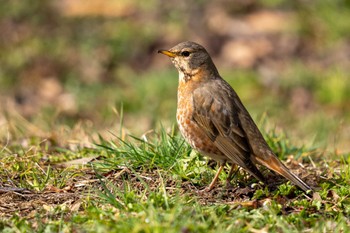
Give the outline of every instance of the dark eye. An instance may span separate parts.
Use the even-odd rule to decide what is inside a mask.
[[[189,51],[185,51],[181,52],[181,55],[185,57],[187,57],[191,54],[190,53]]]

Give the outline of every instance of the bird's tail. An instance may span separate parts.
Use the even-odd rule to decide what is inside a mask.
[[[284,177],[289,180],[296,185],[306,192],[313,189],[303,181],[297,176],[290,171],[275,155],[271,155],[270,157],[269,155],[269,161],[266,161],[262,160],[262,158],[256,156],[255,158],[259,163],[276,172]]]

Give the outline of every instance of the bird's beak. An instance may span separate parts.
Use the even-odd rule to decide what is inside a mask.
[[[168,57],[172,57],[172,58],[176,56],[176,54],[167,50],[158,50],[158,53],[161,53],[168,56]]]

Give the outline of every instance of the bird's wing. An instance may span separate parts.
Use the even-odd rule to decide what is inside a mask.
[[[194,109],[192,118],[214,143],[222,153],[226,155],[229,160],[240,166],[248,171],[257,178],[262,181],[264,180],[263,176],[257,169],[250,159],[251,149],[244,132],[241,126],[233,105],[230,102],[230,95],[215,95],[206,88],[197,88],[193,93],[193,105]]]
[[[278,158],[269,147],[255,123],[235,92],[231,89],[230,89],[228,84],[225,81],[224,88],[226,90],[232,90],[227,92],[231,95],[230,100],[234,109],[235,114],[237,114],[235,120],[241,128],[245,136],[248,145],[255,161],[278,173],[286,178],[298,186],[305,191],[312,190],[312,188],[303,181],[297,176],[290,171]]]

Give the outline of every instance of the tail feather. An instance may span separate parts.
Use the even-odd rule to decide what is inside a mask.
[[[261,158],[257,157],[256,158],[258,162],[270,169],[276,172],[292,182],[293,183],[306,192],[307,191],[311,190],[313,191],[314,190],[297,176],[290,171],[275,155],[272,156],[270,156],[269,161],[263,161]]]

